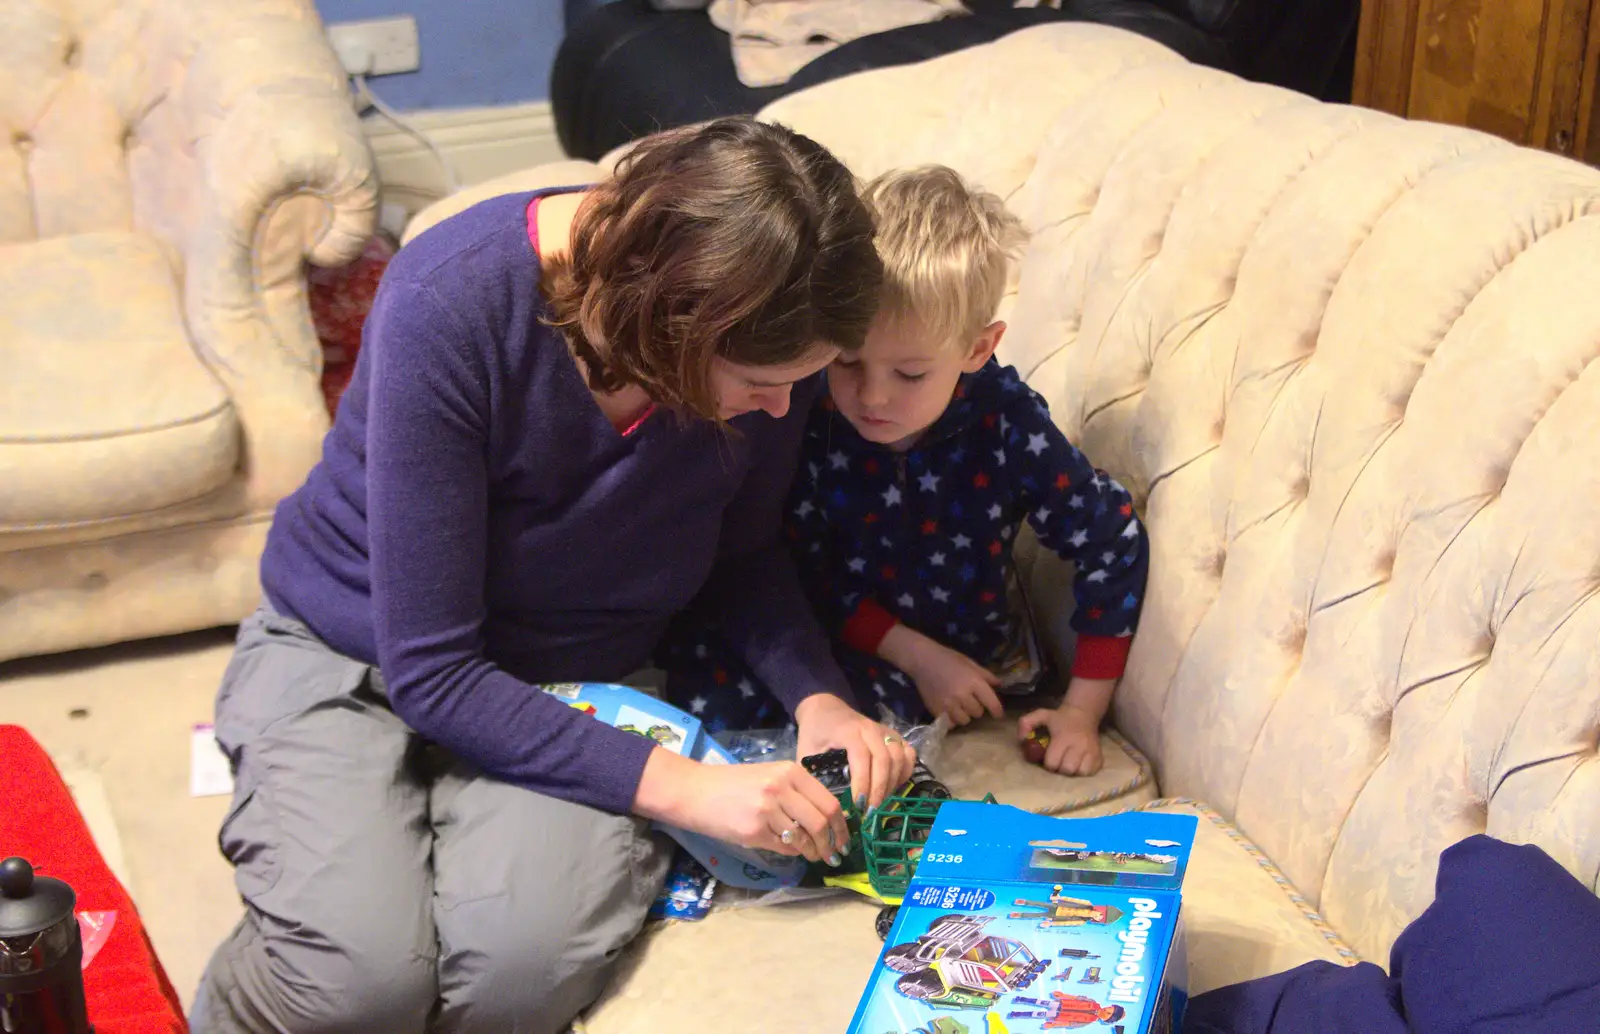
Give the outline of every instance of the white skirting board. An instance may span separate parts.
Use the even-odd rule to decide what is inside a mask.
[[[433,110],[403,113],[412,126],[432,139],[451,164],[461,187],[543,163],[565,158],[557,139],[552,111],[547,101],[503,106]],[[420,141],[377,112],[370,112],[362,119],[377,162],[385,205],[398,205],[413,214],[448,193],[445,178],[433,153]]]

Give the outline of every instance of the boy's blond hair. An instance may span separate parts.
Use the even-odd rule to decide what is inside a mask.
[[[1008,269],[1028,237],[1021,224],[998,196],[970,185],[954,170],[937,164],[887,172],[868,183],[863,193],[877,220],[877,247],[885,265],[880,317],[907,322],[945,347],[969,347],[994,317],[1006,287]]]

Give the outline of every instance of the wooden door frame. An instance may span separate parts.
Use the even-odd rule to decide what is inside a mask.
[[[1547,0],[1545,18],[1558,20],[1558,25],[1546,25],[1541,34],[1542,57],[1537,67],[1526,143],[1600,165],[1600,125],[1596,125],[1596,102],[1600,92],[1600,0]],[[1354,104],[1405,117],[1410,113],[1422,0],[1362,0],[1351,92]]]
[[[1352,103],[1402,116],[1408,108],[1420,5],[1420,0],[1364,0],[1361,5],[1358,27],[1358,39],[1352,87]]]

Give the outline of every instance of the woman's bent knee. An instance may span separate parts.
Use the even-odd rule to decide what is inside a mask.
[[[283,964],[275,965],[278,986],[286,998],[292,998],[286,1029],[313,1034],[376,1031],[423,1034],[439,992],[434,962],[398,952],[381,956],[333,956],[312,967]]]
[[[514,1030],[522,1034],[559,1034],[603,993],[619,959],[642,927],[649,904],[664,873],[668,852],[645,849],[637,869],[631,866],[613,883],[598,879],[589,887],[573,886],[571,895],[553,895],[517,908],[503,894],[462,902],[436,915],[441,947],[439,966],[440,1010],[435,1029],[442,1034],[474,1034]]]
[[[441,1009],[435,1028],[443,1034],[474,1034],[515,1030],[522,1034],[558,1034],[602,993],[626,939],[614,936],[603,943],[594,939],[593,932],[569,928],[561,923],[520,926],[509,922],[504,901],[491,899],[462,906],[456,919],[462,928],[471,929],[473,937],[471,945],[445,943],[440,965]]]
[[[399,948],[370,944],[364,948],[340,947],[325,939],[265,934],[259,916],[248,916],[216,952],[204,974],[190,1022],[194,1034],[253,1034],[290,1029],[298,1034],[350,1034],[369,1031],[422,1034],[439,994],[436,962]]]
[[[436,783],[434,794],[434,921],[440,950],[438,1034],[516,1031],[520,1034],[559,1032],[603,991],[615,959],[640,930],[663,878],[670,853],[666,839],[654,837],[639,819],[603,813],[493,781],[465,769]]]

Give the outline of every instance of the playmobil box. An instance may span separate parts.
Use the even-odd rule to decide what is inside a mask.
[[[607,683],[558,683],[542,685],[541,689],[602,722],[645,737],[674,752],[708,764],[736,764],[736,758],[705,731],[697,718],[635,688]],[[657,823],[657,827],[680,843],[717,881],[743,889],[768,890],[798,885],[806,874],[807,862],[803,857],[782,855],[718,841],[695,832]]]
[[[1182,885],[1197,827],[1196,817],[1137,812],[1090,819],[1053,818],[1002,805],[952,801],[942,805],[879,959],[849,1027],[849,1034],[1018,1034],[1077,1029],[1122,1034],[1168,1034],[1180,1030],[1188,982],[1181,913]]]
[[[541,686],[545,692],[562,700],[572,707],[614,727],[644,736],[676,753],[692,757],[700,742],[706,736],[698,719],[646,693],[628,686],[603,683],[554,683]]]

